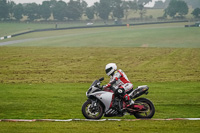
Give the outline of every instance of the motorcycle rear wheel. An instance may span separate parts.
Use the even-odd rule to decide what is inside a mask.
[[[139,98],[135,100],[135,104],[137,104],[144,105],[146,109],[147,110],[134,112],[134,116],[139,119],[148,119],[152,118],[155,112],[155,108],[153,104],[149,99],[143,98]]]
[[[99,104],[97,105],[97,109],[92,109],[91,105],[92,103],[92,101],[90,100],[88,100],[83,104],[82,109],[82,113],[86,119],[100,119],[102,117],[103,113],[103,108],[101,104]]]

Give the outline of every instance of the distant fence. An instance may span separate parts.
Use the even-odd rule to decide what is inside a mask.
[[[95,28],[110,27],[118,27],[129,26],[144,25],[162,24],[169,23],[177,23],[184,22],[188,22],[188,20],[184,20],[180,21],[173,21],[157,22],[147,22],[143,23],[127,24],[121,24],[105,25],[97,25],[93,26],[95,25],[83,26],[70,27],[62,28],[54,28],[42,29],[38,29],[24,32],[11,35],[2,37],[0,37],[0,41],[1,40],[9,38],[18,36],[30,33],[37,32],[47,31],[62,30],[76,29],[91,28]]]

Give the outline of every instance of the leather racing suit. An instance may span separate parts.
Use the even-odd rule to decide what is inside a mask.
[[[116,90],[113,90],[115,94],[115,96],[119,96],[120,98],[124,98],[122,99],[129,104],[132,102],[133,102],[130,98],[128,94],[132,92],[133,90],[133,85],[129,80],[126,74],[120,69],[116,71],[113,73],[114,74],[110,76],[110,82],[103,88],[110,88],[111,86]]]

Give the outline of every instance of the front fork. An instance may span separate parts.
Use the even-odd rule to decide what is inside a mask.
[[[91,105],[90,109],[93,111],[98,111],[98,100],[97,99],[91,100],[93,99],[90,99],[92,103],[91,104]]]

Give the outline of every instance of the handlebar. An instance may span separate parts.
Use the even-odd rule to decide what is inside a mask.
[[[99,79],[100,82],[104,80],[104,77],[103,77]]]

